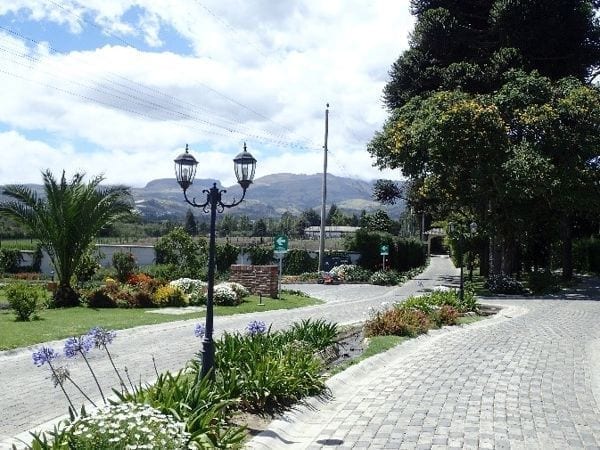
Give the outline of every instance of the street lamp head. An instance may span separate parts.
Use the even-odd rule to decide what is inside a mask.
[[[189,152],[188,144],[186,144],[185,152],[181,154],[174,160],[175,166],[175,170],[176,180],[185,192],[192,184],[195,176],[198,163],[196,159]]]
[[[471,234],[476,234],[478,226],[476,222],[472,222],[470,225],[470,230]]]
[[[235,172],[238,182],[243,189],[246,190],[252,182],[255,174],[256,163],[256,159],[247,151],[246,147],[246,143],[244,143],[244,150],[237,155],[234,159],[234,168]]]

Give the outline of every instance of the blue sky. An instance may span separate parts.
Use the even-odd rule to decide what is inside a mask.
[[[321,171],[325,103],[330,102],[330,173],[361,178],[398,178],[399,173],[376,171],[364,148],[375,131],[380,128],[387,115],[380,98],[391,65],[406,47],[413,20],[408,11],[408,0],[396,2],[381,0],[290,0],[285,2],[230,0],[16,0],[0,5],[0,141],[3,163],[0,167],[0,184],[40,182],[39,172],[47,168],[57,171],[103,173],[108,182],[140,186],[153,179],[173,176],[172,159],[188,144],[199,161],[198,177],[221,179],[226,185],[235,182],[231,161],[245,143],[258,160],[257,177],[279,172],[314,173]]]

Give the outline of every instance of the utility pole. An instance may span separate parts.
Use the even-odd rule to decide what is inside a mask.
[[[324,149],[324,162],[322,186],[322,195],[321,216],[320,233],[319,252],[318,271],[323,270],[323,262],[325,246],[325,233],[326,211],[326,202],[327,180],[327,155],[328,133],[328,123],[329,103],[326,103],[327,107],[325,113],[325,124]]]

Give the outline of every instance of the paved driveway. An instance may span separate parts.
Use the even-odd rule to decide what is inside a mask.
[[[447,257],[435,257],[428,268],[422,275],[400,287],[383,287],[366,285],[316,286],[315,295],[326,300],[325,304],[300,309],[276,311],[214,318],[216,331],[242,330],[251,319],[259,319],[272,324],[274,329],[287,327],[294,321],[307,318],[323,318],[340,323],[351,323],[363,320],[369,308],[380,306],[382,302],[398,301],[416,292],[455,280],[457,272]],[[66,402],[59,390],[52,387],[46,368],[36,368],[31,361],[31,349],[22,349],[16,351],[0,352],[0,449],[7,447],[10,438],[66,414]],[[158,371],[179,369],[200,350],[200,342],[193,334],[194,321],[181,321],[120,331],[110,350],[118,367],[128,366],[133,382],[152,380],[156,377],[151,357],[155,355]],[[113,371],[105,357],[97,352],[90,352],[90,361],[106,392],[110,392],[111,387],[118,387]],[[82,384],[85,391],[93,394],[97,392],[86,366],[80,361],[73,361],[69,365],[72,377]],[[82,397],[76,392],[71,392],[75,405],[83,403]],[[59,350],[62,346],[63,341],[49,343]],[[303,285],[303,289],[310,290],[311,286]]]
[[[449,448],[534,449],[600,448],[600,290],[597,286],[567,295],[558,295],[553,298],[515,300],[495,299],[488,302],[505,307],[496,317],[465,327],[446,328],[416,339],[351,368],[328,381],[332,396],[328,401],[311,400],[309,408],[301,408],[272,423],[270,427],[248,445],[253,449],[302,448],[445,449]]]

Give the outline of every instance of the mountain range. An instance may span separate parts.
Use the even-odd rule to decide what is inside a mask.
[[[321,204],[322,174],[303,175],[287,173],[279,173],[256,178],[246,193],[245,201],[226,213],[247,215],[252,219],[271,217],[279,217],[287,211],[297,215],[307,209],[315,209],[318,213]],[[174,178],[151,180],[144,188],[131,188],[136,208],[145,219],[152,220],[162,220],[166,219],[181,220],[190,206],[185,201],[181,189]],[[344,177],[340,177],[328,174],[327,179],[327,208],[333,203],[346,214],[359,214],[363,209],[368,212],[378,209],[384,209],[393,217],[397,217],[403,209],[403,204],[383,207],[372,198],[373,182]],[[207,179],[197,179],[188,191],[189,197],[196,197],[197,203],[206,201],[206,194],[201,193],[203,189],[209,189],[215,182],[220,189],[228,190],[223,195],[223,201],[228,203],[240,198],[242,191],[239,185],[223,186],[219,180]],[[42,185],[27,184],[35,191],[41,192]],[[0,194],[0,201],[8,199]]]

